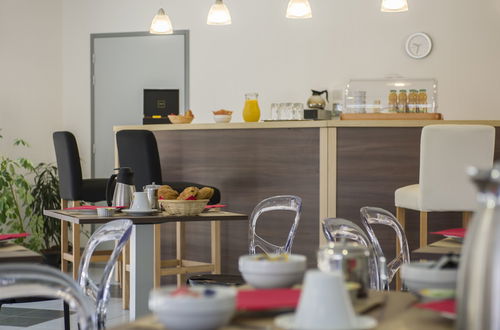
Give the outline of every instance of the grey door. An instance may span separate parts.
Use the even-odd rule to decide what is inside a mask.
[[[114,143],[113,126],[120,125],[141,125],[143,116],[143,89],[179,89],[179,110],[181,114],[189,107],[188,76],[189,43],[188,36],[188,31],[177,31],[172,35],[159,36],[142,33],[95,34],[91,36],[92,52],[92,141],[92,177],[107,177],[112,174],[114,166]]]

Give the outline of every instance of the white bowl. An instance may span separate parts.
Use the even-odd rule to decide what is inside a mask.
[[[415,262],[402,265],[401,276],[409,291],[417,293],[424,289],[456,289],[457,273],[458,269],[435,269],[431,268],[436,262]]]
[[[216,329],[223,326],[229,322],[235,310],[236,302],[236,290],[230,287],[200,286],[192,287],[188,288],[203,295],[198,297],[186,296],[173,296],[170,294],[178,288],[175,286],[169,286],[159,289],[155,289],[151,291],[149,301],[149,308],[157,317],[162,324],[167,328],[171,330],[205,330]],[[215,293],[209,297],[202,294],[205,290],[211,290]]]
[[[288,256],[288,260],[260,260],[258,255],[244,255],[239,258],[239,269],[245,281],[254,288],[259,288],[263,289],[268,288],[281,288],[290,287],[301,282],[306,268],[306,257],[302,255],[295,255],[293,254]]]
[[[216,123],[227,123],[231,121],[231,115],[214,115],[214,119]]]

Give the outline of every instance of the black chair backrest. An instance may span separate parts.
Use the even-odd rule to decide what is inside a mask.
[[[65,200],[80,200],[80,192],[82,184],[82,172],[78,148],[75,137],[72,133],[65,131],[53,132],[53,138],[56,156],[59,178],[59,189],[61,198]]]
[[[142,191],[144,186],[151,183],[162,184],[161,166],[156,139],[153,133],[147,130],[121,130],[116,133],[116,138],[120,167],[130,167],[134,173],[134,182],[137,191]]]

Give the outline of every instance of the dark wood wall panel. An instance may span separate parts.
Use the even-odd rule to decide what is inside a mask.
[[[161,158],[163,181],[189,181],[218,187],[221,191],[223,203],[228,205],[228,209],[249,214],[257,203],[266,197],[283,194],[294,194],[303,198],[303,213],[298,232],[293,245],[293,252],[307,255],[311,267],[316,263],[315,255],[319,241],[319,129],[315,128],[289,129],[223,130],[163,131],[155,131]],[[238,257],[248,252],[248,222],[243,222],[222,223],[222,271],[226,273],[237,273],[238,269],[237,263]],[[197,260],[209,260],[210,252],[210,225],[201,223],[188,223],[187,230],[188,257]],[[263,236],[281,239],[288,233],[290,219],[283,225],[283,214],[263,219]],[[174,257],[175,240],[174,225],[164,225],[162,229],[163,241],[161,250],[165,257]]]
[[[360,225],[360,218],[359,209],[363,206],[376,206],[389,210],[395,214],[394,193],[397,188],[412,184],[418,183],[419,167],[420,140],[421,128],[384,127],[358,128],[337,128],[337,216],[352,220]],[[437,231],[443,229],[461,226],[461,214],[453,212],[429,213],[429,231]],[[411,251],[418,248],[418,233],[419,229],[418,212],[414,211],[407,211],[406,226],[406,232]],[[378,232],[383,249],[386,253],[388,258],[394,258],[395,242],[395,236],[391,230],[382,227]],[[500,128],[496,128],[496,134],[495,159],[500,159]],[[439,236],[429,235],[429,241],[439,240]]]

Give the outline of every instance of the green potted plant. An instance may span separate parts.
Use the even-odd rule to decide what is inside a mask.
[[[41,163],[35,166],[26,158],[13,159],[3,155],[0,158],[0,232],[30,232],[31,236],[25,239],[18,239],[17,243],[22,244],[35,251],[46,252],[50,255],[60,247],[60,232],[58,223],[54,220],[43,216],[43,209],[56,209],[60,208],[57,168],[50,164]],[[14,142],[14,146],[26,147],[30,146],[23,140],[17,138]]]

